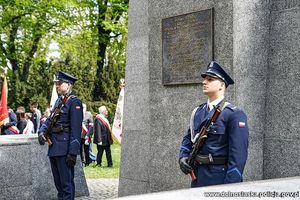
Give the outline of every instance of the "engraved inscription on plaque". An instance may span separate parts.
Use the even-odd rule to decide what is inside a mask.
[[[213,9],[205,10],[187,14],[164,19],[162,21],[162,53],[163,57],[162,76],[163,85],[184,84],[201,83],[202,79],[201,76],[201,72],[204,72],[208,64],[213,58]]]
[[[300,1],[298,0],[275,0],[271,1],[271,10],[274,11],[279,11],[293,8],[298,7],[300,7]]]

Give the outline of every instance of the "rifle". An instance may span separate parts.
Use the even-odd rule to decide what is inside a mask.
[[[56,124],[58,117],[61,111],[61,110],[65,104],[66,101],[64,100],[65,98],[64,99],[60,99],[60,101],[58,105],[58,107],[57,105],[51,114],[50,117],[50,123],[44,135],[46,140],[49,146],[50,145],[51,147],[52,143],[52,142],[50,138],[53,126]]]
[[[226,103],[224,103],[224,105],[221,110],[220,107],[220,105],[216,106],[215,105],[215,110],[212,117],[207,119],[206,123],[203,125],[199,133],[196,134],[196,140],[192,148],[192,151],[187,161],[190,166],[194,169],[196,164],[196,157],[204,143],[205,139],[206,139],[208,134],[211,127],[217,120],[222,111],[226,106]],[[192,181],[196,180],[197,179],[195,175],[194,171],[193,169],[190,175],[191,175]]]

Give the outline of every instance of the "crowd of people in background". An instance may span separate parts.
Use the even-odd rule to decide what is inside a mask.
[[[80,154],[81,160],[84,166],[88,166],[94,161],[96,161],[98,167],[102,165],[102,157],[105,150],[108,167],[112,167],[113,165],[110,147],[113,143],[111,128],[109,123],[106,117],[108,113],[107,108],[104,106],[99,107],[99,112],[94,118],[91,112],[86,110],[86,104],[83,104],[83,111],[84,115],[82,127],[81,144],[81,150]],[[40,126],[43,124],[50,115],[51,111],[48,107],[42,114],[38,107],[38,102],[34,102],[30,104],[30,112],[26,112],[25,106],[21,106],[17,108],[15,113],[12,108],[8,108],[9,121],[1,127],[1,135],[28,134],[37,134]],[[96,157],[92,152],[92,142],[97,146],[97,152]]]
[[[38,107],[38,103],[37,102],[33,102],[30,106],[30,112],[26,112],[26,110],[24,106],[19,106],[15,113],[12,108],[8,108],[8,111],[9,121],[2,126],[1,129],[1,135],[25,134],[35,134],[37,133],[40,126],[50,114],[50,109],[46,109],[42,116],[40,109],[39,111]]]
[[[113,143],[111,128],[108,119],[107,121],[107,116],[108,112],[106,107],[102,106],[98,108],[99,113],[96,116],[94,120],[91,112],[86,110],[86,106],[87,105],[83,104],[83,114],[84,112],[83,120],[81,140],[82,147],[81,150],[81,158],[84,165],[87,166],[93,161],[96,161],[98,167],[102,167],[102,157],[105,150],[107,162],[107,167],[112,167],[113,163],[111,154],[111,150],[110,148]],[[93,142],[97,147],[97,156],[91,155],[92,135],[93,137]]]

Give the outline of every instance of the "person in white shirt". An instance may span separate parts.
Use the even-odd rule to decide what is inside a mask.
[[[23,131],[23,134],[33,134],[34,132],[34,125],[32,121],[31,120],[32,114],[30,113],[25,113],[25,119],[27,122],[26,126]]]

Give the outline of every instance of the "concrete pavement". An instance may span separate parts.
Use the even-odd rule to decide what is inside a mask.
[[[118,196],[118,179],[104,178],[100,178],[102,179],[86,179],[90,195],[89,197],[78,197],[74,199],[76,200],[92,200],[117,198]]]

